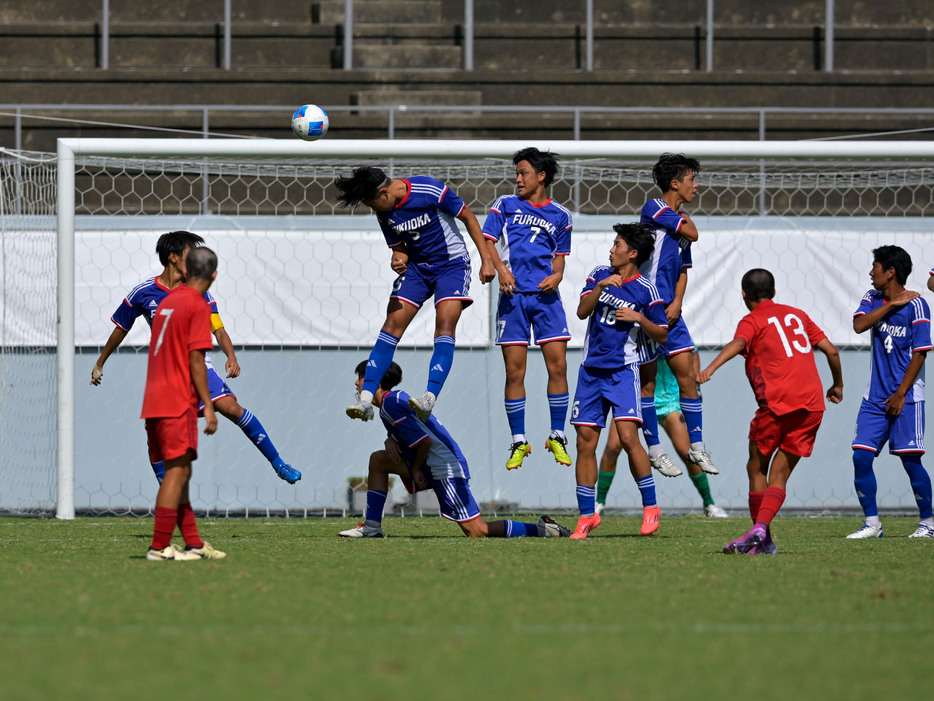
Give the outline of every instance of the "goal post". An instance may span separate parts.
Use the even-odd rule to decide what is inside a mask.
[[[582,186],[590,192],[601,192],[600,175],[628,163],[649,170],[661,152],[681,152],[705,161],[740,164],[746,181],[736,199],[755,203],[742,216],[760,215],[756,186],[767,187],[764,177],[765,164],[781,163],[786,170],[794,170],[790,162],[806,160],[810,174],[849,163],[886,163],[898,170],[900,163],[925,164],[934,160],[934,141],[911,142],[849,141],[756,142],[752,141],[599,141],[387,140],[344,140],[329,138],[309,143],[295,139],[273,140],[218,139],[59,139],[57,154],[57,310],[56,335],[58,392],[57,403],[57,484],[56,517],[71,520],[75,515],[76,302],[75,298],[76,168],[80,159],[129,159],[127,169],[139,168],[140,162],[177,159],[185,160],[186,166],[219,163],[338,163],[346,171],[352,163],[436,162],[471,164],[493,159],[500,171],[518,149],[533,146],[559,154],[564,167],[575,163],[577,176],[564,184],[569,192]],[[597,217],[607,215],[638,217],[638,208],[628,199],[607,209],[598,203],[591,207]],[[508,192],[510,181],[499,176],[477,186],[501,194]],[[802,187],[800,180],[781,196],[793,203]],[[482,216],[495,197],[474,205],[474,213]],[[599,163],[599,170],[584,184],[584,169]],[[837,214],[816,210],[816,217],[848,215],[841,206]],[[249,189],[249,178],[238,174],[238,187]],[[934,178],[928,173],[922,187],[929,191]],[[924,213],[926,204],[915,202],[913,211]],[[331,342],[318,340],[311,344],[327,348]],[[650,182],[640,184],[639,194],[652,187]],[[373,339],[359,340],[358,347],[368,346]],[[846,187],[841,187],[840,201],[848,196]],[[569,361],[569,379],[575,372]],[[573,298],[570,287],[563,296]],[[259,348],[266,342],[250,341]],[[319,183],[322,193],[329,183]],[[725,321],[720,336],[728,332]],[[861,185],[871,191],[872,182]],[[596,257],[588,265],[602,263]],[[369,330],[375,339],[376,326]],[[711,337],[710,346],[720,341]],[[900,170],[904,180],[912,179]]]

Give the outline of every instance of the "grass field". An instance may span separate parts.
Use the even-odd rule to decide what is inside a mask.
[[[915,519],[885,518],[885,539],[848,542],[841,537],[860,524],[856,518],[779,518],[774,527],[778,556],[724,556],[722,544],[748,528],[748,519],[663,518],[658,534],[640,538],[635,518],[610,518],[585,542],[548,539],[468,540],[441,518],[387,519],[385,540],[344,540],[334,535],[351,520],[203,520],[201,534],[229,555],[221,562],[147,562],[143,557],[151,536],[152,519],[79,519],[74,522],[0,518],[0,699],[209,698],[446,699],[872,699],[927,698],[934,682],[934,541],[907,538]],[[575,517],[558,518],[572,527]]]

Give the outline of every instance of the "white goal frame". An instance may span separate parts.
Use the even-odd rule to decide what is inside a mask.
[[[57,141],[57,397],[57,483],[56,518],[75,519],[75,165],[77,156],[120,157],[362,158],[393,158],[450,159],[509,158],[519,149],[531,146],[560,153],[563,159],[625,159],[654,161],[663,152],[685,153],[700,159],[778,160],[799,159],[844,161],[849,160],[934,160],[934,141],[885,142],[879,141],[587,141],[557,140],[536,142],[503,140],[355,140],[326,139],[315,142],[304,142],[297,139],[98,139],[66,138]]]

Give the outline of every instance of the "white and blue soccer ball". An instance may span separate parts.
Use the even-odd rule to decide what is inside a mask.
[[[328,131],[329,121],[327,113],[317,105],[309,104],[297,109],[292,116],[291,127],[294,134],[305,141],[313,141],[324,137]]]

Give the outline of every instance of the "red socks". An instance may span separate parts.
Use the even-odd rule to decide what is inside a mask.
[[[170,545],[173,533],[175,529],[177,517],[179,517],[178,510],[169,508],[156,506],[155,513],[154,533],[152,543],[150,547],[154,550],[162,550]]]
[[[204,544],[200,537],[197,526],[195,515],[190,503],[180,504],[177,515],[177,524],[187,546],[197,548],[201,548]]]
[[[749,492],[748,495],[749,511],[753,524],[757,523],[757,518],[764,498],[765,492]]]
[[[768,487],[763,496],[758,513],[755,519],[756,523],[761,523],[768,526],[772,520],[778,513],[786,497],[786,491],[776,487]]]

